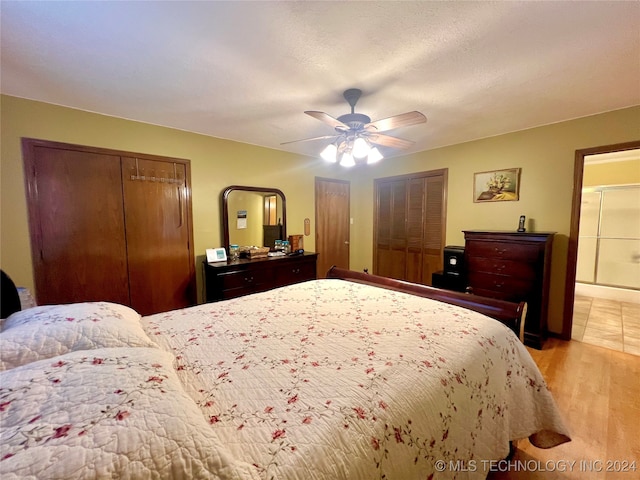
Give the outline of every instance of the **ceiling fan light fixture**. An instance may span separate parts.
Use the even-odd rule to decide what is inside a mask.
[[[346,167],[351,167],[356,165],[355,161],[352,154],[349,152],[344,152],[341,159],[340,164],[341,166]]]
[[[378,147],[373,147],[369,152],[367,158],[367,164],[372,164],[376,163],[384,158],[384,157],[381,153],[377,148]]]
[[[327,145],[323,150],[320,155],[325,161],[333,163],[337,162],[337,150],[338,150],[336,145],[332,143],[332,144]]]
[[[343,95],[351,108],[351,112],[335,118],[327,113],[319,111],[305,111],[304,113],[332,127],[335,131],[333,135],[324,135],[295,141],[302,142],[330,139],[332,143],[326,146],[320,153],[321,158],[332,163],[338,163],[345,167],[351,167],[356,165],[356,160],[362,163],[373,164],[385,158],[376,146],[380,145],[385,148],[406,149],[412,146],[414,142],[386,134],[385,132],[426,122],[426,117],[418,111],[412,111],[377,120],[372,122],[369,116],[355,112],[355,105],[363,92],[355,87],[344,91]],[[295,143],[293,142],[286,142],[282,144]]]
[[[369,143],[362,137],[357,137],[354,142],[352,151],[354,158],[363,158],[367,157],[371,149]]]

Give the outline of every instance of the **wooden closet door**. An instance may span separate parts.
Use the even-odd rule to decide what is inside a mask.
[[[123,157],[122,180],[124,192],[125,220],[127,239],[127,254],[132,307],[144,315],[186,307],[192,304],[193,292],[193,264],[190,243],[190,214],[187,201],[186,164],[167,161]]]
[[[443,251],[445,244],[446,206],[446,185],[447,175],[446,171],[440,174],[429,176],[425,178],[424,214],[424,231],[422,243],[422,268],[421,283],[431,285],[432,283],[432,274],[443,269]]]
[[[446,190],[447,170],[436,170],[375,180],[376,204],[374,231],[374,273],[392,278],[430,285],[432,273],[442,269],[444,241],[446,205]]]
[[[407,258],[406,253],[407,244],[406,233],[407,189],[407,183],[404,179],[396,181],[382,181],[376,184],[376,198],[377,214],[375,218],[374,247],[374,273],[380,275],[398,279],[405,279]]]
[[[34,265],[36,297],[38,304],[52,304],[88,301],[110,301],[129,305],[129,295],[121,186],[120,160],[118,156],[47,147],[25,142],[23,146],[24,152],[32,251]]]
[[[415,283],[423,283],[423,240],[425,233],[425,209],[426,187],[424,178],[416,178],[407,180],[407,226],[406,230],[407,244],[407,258],[405,275],[403,279]]]

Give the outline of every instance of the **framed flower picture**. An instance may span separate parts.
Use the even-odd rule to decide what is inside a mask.
[[[474,188],[473,193],[474,202],[478,203],[504,201],[519,201],[520,172],[520,168],[506,169],[474,173]]]

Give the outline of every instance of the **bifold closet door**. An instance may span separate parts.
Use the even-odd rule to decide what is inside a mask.
[[[69,150],[62,148],[49,148],[30,144],[25,153],[25,167],[27,171],[28,195],[31,236],[37,303],[42,304],[52,304],[102,300],[129,304],[129,294],[122,196],[120,160],[118,156]]]
[[[406,278],[407,248],[406,226],[407,206],[407,183],[405,179],[391,181],[380,181],[376,183],[376,210],[374,230],[374,244],[375,248],[374,255],[374,273],[379,275],[403,280]]]
[[[447,171],[443,169],[406,175],[376,179],[374,185],[376,202],[374,216],[374,273],[380,275],[421,284],[431,285],[432,274],[442,268],[443,261],[444,233],[446,222],[446,193]]]
[[[144,315],[185,307],[192,304],[192,262],[189,242],[190,216],[187,200],[186,165],[182,163],[122,157],[122,180],[124,195],[125,224],[127,240],[127,254],[132,308]]]
[[[443,269],[443,251],[445,244],[446,206],[446,189],[447,171],[440,174],[432,175],[425,178],[425,186],[424,209],[423,218],[424,232],[422,242],[422,279],[420,283],[431,285],[432,274]]]

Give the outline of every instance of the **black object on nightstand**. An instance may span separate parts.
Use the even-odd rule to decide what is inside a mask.
[[[463,292],[466,288],[466,284],[464,264],[464,247],[460,246],[445,246],[443,252],[444,261],[443,270],[432,273],[432,286],[445,289]]]

